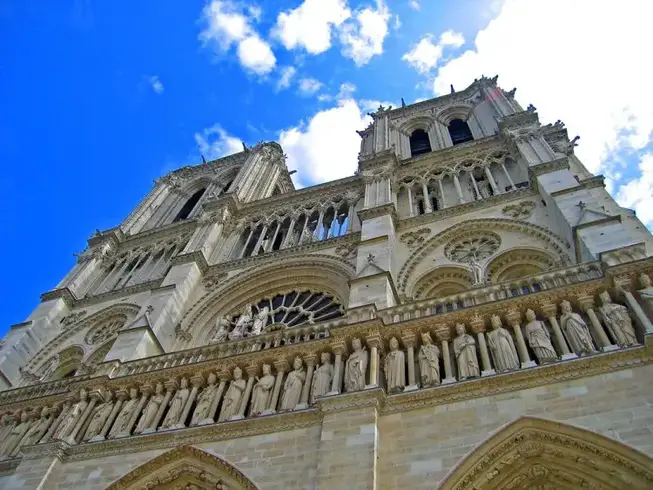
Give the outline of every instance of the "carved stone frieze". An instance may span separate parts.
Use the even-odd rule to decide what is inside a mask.
[[[400,241],[406,244],[409,248],[413,248],[420,245],[425,241],[425,237],[429,235],[431,231],[431,229],[427,227],[424,227],[404,234],[400,236]]]
[[[501,210],[503,214],[510,217],[514,219],[526,219],[530,217],[532,213],[536,206],[535,201],[523,201],[519,203],[506,206]]]

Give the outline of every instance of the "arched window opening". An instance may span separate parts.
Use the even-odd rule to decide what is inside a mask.
[[[233,180],[232,178],[224,187],[223,193],[224,191],[225,193],[229,191],[231,186],[233,182]]]
[[[432,209],[435,211],[439,209],[437,196],[433,194],[430,196],[432,207]]]
[[[417,201],[418,214],[421,215],[425,214],[425,206],[423,200],[422,201],[421,199]]]
[[[172,222],[176,222],[187,219],[190,214],[193,210],[204,193],[206,189],[202,188],[194,193],[186,202]]]
[[[460,119],[455,119],[450,122],[448,127],[451,138],[453,145],[457,145],[463,143],[474,140],[467,122]]]
[[[432,151],[428,134],[424,130],[420,129],[416,129],[410,136],[410,142],[411,156],[413,157],[417,156],[421,154],[427,153]]]

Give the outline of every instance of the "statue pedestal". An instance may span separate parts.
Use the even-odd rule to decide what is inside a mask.
[[[616,350],[620,349],[619,348],[619,346],[615,345],[608,345],[610,346],[605,346],[600,348],[601,351],[604,352],[608,352]]]
[[[176,426],[171,426],[169,427],[159,427],[161,428],[157,429],[157,432],[165,432],[173,430],[175,430]]]
[[[378,384],[373,384],[375,385],[365,385],[364,390],[366,390],[375,389],[379,387]]]
[[[243,415],[236,414],[238,415],[234,415],[228,418],[227,421],[231,421],[242,420],[245,418]]]
[[[112,439],[118,439],[122,438],[129,437],[132,435],[129,433],[122,432],[112,437]]]
[[[490,370],[485,370],[481,372],[481,377],[485,377],[495,375],[496,373],[497,372],[493,369],[488,369]]]
[[[537,365],[534,361],[530,360],[531,361],[523,362],[521,363],[521,367],[522,369],[534,367],[537,367]]]
[[[340,391],[336,390],[332,391],[327,392],[324,396],[326,396],[324,397],[339,395],[340,393]]]
[[[198,423],[198,426],[210,425],[215,423],[213,419],[211,418],[207,418],[202,420]]]
[[[457,381],[456,379],[452,377],[453,378],[446,378],[440,383],[443,385],[454,383]],[[470,378],[468,379],[472,379],[474,378]]]
[[[182,429],[186,427],[185,424],[181,423],[177,423],[170,428],[171,430]]]
[[[309,408],[307,403],[300,403],[295,406],[293,410],[298,411],[296,410],[301,410]]]
[[[567,354],[563,354],[560,359],[564,361],[565,360],[577,359],[578,358],[577,354],[573,353],[569,353]]]
[[[141,435],[143,435],[151,433],[157,432],[157,429],[155,428],[145,428],[141,433]]]
[[[276,410],[272,409],[267,409],[263,411],[262,411],[260,415],[263,416],[276,414],[277,413]]]
[[[90,443],[104,441],[105,439],[105,437],[101,435],[95,435],[97,436],[93,436],[88,442]]]
[[[408,385],[403,388],[403,392],[409,392],[418,390],[420,388],[416,385]]]
[[[76,445],[77,443],[73,437],[69,435],[62,439],[65,442],[70,445]]]

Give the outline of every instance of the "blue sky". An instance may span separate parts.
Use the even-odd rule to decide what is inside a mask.
[[[74,263],[73,252],[81,252],[93,230],[116,226],[150,189],[155,178],[175,168],[239,150],[242,141],[280,140],[301,187],[353,174],[359,138],[354,131],[368,124],[366,113],[381,103],[397,105],[402,97],[409,103],[447,91],[450,83],[462,89],[479,76],[499,74],[499,83],[508,90],[517,85],[517,98],[524,104],[535,104],[544,123],[563,119],[572,135],[582,135],[577,152],[592,171],[606,173],[610,187],[623,205],[634,207],[649,226],[653,225],[653,163],[650,140],[653,123],[650,71],[640,50],[653,44],[647,21],[652,16],[647,1],[604,2],[549,0],[342,0],[180,1],[0,0],[0,202],[2,238],[0,248],[6,263],[1,289],[0,332],[24,319],[38,303],[38,295],[54,287]]]

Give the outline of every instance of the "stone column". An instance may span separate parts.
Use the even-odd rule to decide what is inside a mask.
[[[295,410],[303,409],[308,407],[308,403],[313,375],[316,361],[318,357],[314,354],[310,354],[304,357],[304,361],[307,366],[307,370],[306,379],[302,389],[302,395],[301,393],[300,403],[296,406]]]
[[[461,204],[465,202],[462,191],[458,176],[459,175],[455,174],[453,176],[454,183],[457,193],[459,204]]]
[[[381,339],[379,334],[374,334],[371,336],[366,338],[366,342],[370,350],[370,362],[369,383],[364,387],[367,389],[377,388],[379,385],[378,379],[379,369],[379,348],[381,348]]]
[[[192,386],[190,394],[186,403],[182,410],[182,412],[177,424],[176,423],[176,427],[181,428],[186,427],[186,421],[196,397],[199,389],[201,388],[204,382],[204,377],[200,374],[196,374],[190,378]]]
[[[165,389],[166,387],[166,392],[153,421],[151,428],[147,428],[141,433],[144,434],[152,432],[156,432],[159,425],[167,408],[173,393],[178,387],[178,382],[174,379],[170,379],[164,383]]]
[[[281,228],[282,222],[281,220],[277,220],[277,226],[270,242],[269,241],[268,249],[264,251],[269,252],[273,250],[273,247],[279,232]]]
[[[222,396],[225,388],[230,376],[228,372],[224,371],[217,374],[220,381],[218,388],[210,405],[209,410],[207,414],[207,418],[199,421],[198,426],[213,424],[215,419],[215,415]]]
[[[243,258],[246,251],[248,245],[252,237],[255,230],[255,227],[252,225],[250,225],[250,231],[247,238],[244,243],[241,251],[239,254],[238,258]]]
[[[618,276],[613,279],[618,293],[622,294],[634,318],[636,323],[644,335],[648,335],[653,334],[653,325],[649,318],[635,298],[631,291],[631,282],[629,276],[625,275],[626,276]]]
[[[119,412],[125,400],[129,395],[128,390],[123,388],[116,391],[116,396],[117,400],[112,409],[108,417],[99,434],[98,434],[90,439],[89,442],[94,442],[101,441],[105,440],[107,434]]]
[[[442,182],[442,178],[438,178],[437,180],[439,188],[440,195],[441,201],[441,208],[443,209],[447,207],[447,204],[444,191]]]
[[[409,391],[413,391],[418,389],[418,385],[416,380],[415,365],[415,359],[414,355],[415,343],[416,337],[414,332],[405,332],[401,337],[403,343],[406,348],[407,353],[408,371],[408,385],[404,388],[403,392]]]
[[[245,413],[249,399],[258,370],[258,365],[248,365],[245,369],[248,375],[248,377],[245,391],[241,400],[240,408],[237,416],[229,420],[237,419],[241,419],[245,417]]]
[[[90,414],[97,403],[102,397],[100,391],[94,391],[88,396],[91,398],[85,410],[75,425],[73,429],[69,435],[64,438],[64,442],[73,445],[77,444],[77,438]]]
[[[468,173],[474,189],[475,193],[475,200],[479,200],[483,198],[482,197],[480,193],[475,179],[472,171],[469,171]]]
[[[280,359],[274,362],[274,364],[277,372],[275,380],[275,384],[273,390],[272,398],[270,402],[269,408],[262,414],[271,414],[276,413],[277,405],[283,379],[285,373],[289,368],[288,361],[284,359]]]
[[[348,208],[347,223],[346,234],[348,234],[352,232],[354,224],[355,214],[355,203],[351,202],[353,203],[348,203]]]
[[[436,330],[436,337],[441,343],[441,347],[444,364],[445,375],[445,379],[443,379],[441,384],[448,384],[456,382],[456,380],[453,375],[453,373],[449,348],[449,342],[451,337],[448,327],[444,327]]]
[[[344,343],[338,343],[332,347],[335,354],[334,367],[334,373],[332,383],[331,391],[326,394],[326,396],[335,395],[340,394],[342,385],[342,376],[343,360],[343,356],[346,352],[346,348]]]
[[[125,432],[120,434],[116,434],[116,438],[122,437],[126,437],[130,435],[138,418],[141,414],[148,400],[150,394],[154,392],[154,390],[151,385],[147,384],[141,386],[141,391],[142,395],[136,409],[130,418]]]
[[[511,190],[515,190],[516,188],[514,183],[508,171],[505,166],[505,163],[502,162],[501,165],[503,171],[510,185],[511,189]]]
[[[527,349],[524,337],[522,332],[520,323],[521,315],[519,311],[515,310],[510,310],[505,314],[505,318],[512,327],[517,341],[517,348],[521,363],[521,368],[535,367],[538,364],[531,360]]]
[[[323,224],[324,214],[324,209],[320,209],[319,213],[318,220],[316,227],[313,233],[312,241],[321,241],[320,234]]]
[[[484,169],[487,178],[493,191],[494,195],[497,195],[501,193],[501,191],[498,187],[494,179],[490,169],[487,165]]]
[[[412,185],[407,187],[407,193],[409,208],[409,216],[412,217],[414,216],[413,195],[412,197]]]
[[[482,366],[481,376],[483,377],[496,374],[496,371],[492,368],[488,349],[485,337],[485,324],[484,319],[479,316],[477,316],[470,319],[469,322],[471,329],[477,336]]]
[[[256,243],[252,253],[253,255],[257,255],[259,254],[259,250],[263,241],[264,240],[268,230],[268,224],[265,224],[262,228],[261,234],[259,236]]]
[[[556,317],[557,305],[553,303],[541,304],[541,309],[549,321],[553,330],[557,345],[561,353],[561,360],[574,359],[578,357],[575,353],[571,352],[562,332]]]
[[[609,339],[594,310],[594,298],[588,295],[586,296],[580,296],[577,298],[582,309],[588,316],[590,321],[590,325],[597,341],[598,341],[600,350],[605,352],[618,349],[618,346],[612,344]]]
[[[432,205],[430,201],[428,188],[426,183],[422,182],[422,190],[424,198],[424,202],[425,210],[426,213],[432,213],[433,211]]]
[[[296,221],[296,217],[293,216],[291,219],[287,232],[287,233],[283,240],[280,248],[282,249],[286,248],[293,235],[293,231]]]
[[[61,407],[56,405],[52,408],[55,414],[57,410],[60,410],[58,414],[48,430],[41,440],[42,443],[50,442],[52,436],[55,432],[70,408],[71,401],[65,401]]]

